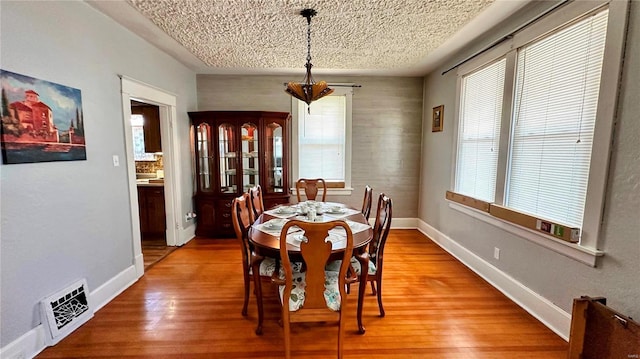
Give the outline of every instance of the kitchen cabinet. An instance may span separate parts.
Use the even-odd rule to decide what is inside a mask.
[[[136,101],[132,101],[131,112],[134,114],[142,115],[144,119],[143,131],[144,131],[145,152],[148,153],[162,152],[161,137],[159,112],[159,108],[158,106],[141,103]]]
[[[138,185],[138,197],[140,224],[142,239],[157,238],[164,238],[166,230],[166,220],[165,207],[164,188],[161,186],[144,186]]]
[[[289,203],[289,182],[288,178],[290,122],[290,114],[285,112],[249,111],[204,111],[189,113],[193,128],[194,138],[196,181],[195,205],[198,216],[196,234],[200,236],[221,237],[234,235],[231,219],[231,201],[258,183],[262,188],[264,204],[266,208],[282,203]]]

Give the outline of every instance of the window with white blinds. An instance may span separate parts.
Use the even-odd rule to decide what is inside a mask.
[[[352,102],[353,88],[352,84],[346,83],[342,84],[333,84],[334,92],[330,95],[313,102],[309,107],[303,102],[292,97],[292,176],[293,184],[299,178],[324,178],[328,183],[328,195],[350,195],[352,191],[351,184],[351,152],[352,130]],[[295,188],[291,188],[292,192],[295,193]]]
[[[506,206],[514,209],[575,227],[582,227],[590,163],[606,35],[608,11],[603,11],[520,49],[517,56],[516,79],[514,102],[513,129],[510,168],[507,184]]]
[[[153,153],[146,153],[145,149],[144,136],[144,116],[136,114],[132,114],[130,119],[132,130],[133,137],[134,157],[134,161],[154,161],[157,159]]]
[[[497,168],[498,162],[499,142],[506,63],[505,58],[470,74],[463,76],[462,83],[460,113],[460,121],[458,131],[458,141],[455,191],[459,193],[489,202],[493,202],[495,197]]]
[[[511,211],[572,228],[580,228],[580,246],[596,250],[604,204],[609,153],[613,131],[615,107],[624,50],[624,39],[628,2],[570,2],[560,11],[554,11],[540,21],[516,33],[503,43],[461,66],[458,73],[459,78],[455,167],[453,192],[497,205]],[[489,209],[487,222],[494,223],[495,218]],[[509,227],[502,227],[514,233],[523,233]]]
[[[336,96],[327,96],[311,103],[309,112],[305,103],[298,101],[300,118],[298,126],[298,134],[299,178],[322,178],[328,181],[345,182],[345,144],[346,114],[346,96]]]

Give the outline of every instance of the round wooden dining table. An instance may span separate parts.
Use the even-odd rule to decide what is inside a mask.
[[[261,282],[259,272],[259,264],[264,257],[280,258],[280,236],[259,230],[257,226],[275,218],[283,218],[273,214],[273,209],[264,212],[258,217],[248,232],[248,238],[254,251],[252,260],[255,290],[258,304],[258,325],[256,331],[257,335],[262,333],[263,314]],[[368,268],[369,258],[366,248],[373,236],[373,231],[370,226],[365,230],[353,234],[353,255],[359,262],[362,268]],[[346,220],[369,225],[363,214],[359,211],[344,205],[340,205],[350,212],[345,215],[336,215],[329,213],[324,213],[317,216],[315,221],[327,222],[333,220]],[[364,335],[365,329],[362,323],[362,311],[364,294],[367,282],[367,270],[363,270],[359,277],[357,319],[359,333]],[[342,258],[344,250],[344,242],[332,248],[332,254],[337,258]],[[288,251],[293,262],[296,258],[300,252],[300,248],[287,243]],[[307,220],[307,216],[300,216],[293,214],[288,219]],[[283,205],[292,206],[296,204]]]

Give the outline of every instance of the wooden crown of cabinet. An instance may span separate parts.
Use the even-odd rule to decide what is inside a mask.
[[[144,133],[145,152],[148,153],[162,152],[161,137],[159,112],[159,108],[158,106],[132,101],[131,104],[131,113],[133,114],[142,115],[144,119],[143,129]]]
[[[290,114],[285,112],[247,111],[206,111],[189,113],[194,131],[197,187],[194,199],[198,218],[196,234],[200,236],[234,236],[231,218],[231,203],[233,199],[257,184],[261,185],[265,207],[289,201],[289,179],[288,168],[289,158]]]

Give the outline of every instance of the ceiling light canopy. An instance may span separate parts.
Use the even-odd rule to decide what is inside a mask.
[[[304,102],[308,105],[312,102],[330,94],[334,91],[333,89],[328,87],[328,84],[324,81],[315,82],[312,76],[311,71],[312,66],[311,61],[311,18],[318,13],[313,9],[305,9],[300,12],[300,15],[307,19],[307,51],[306,74],[302,83],[293,82],[289,82],[285,91],[294,97]]]

